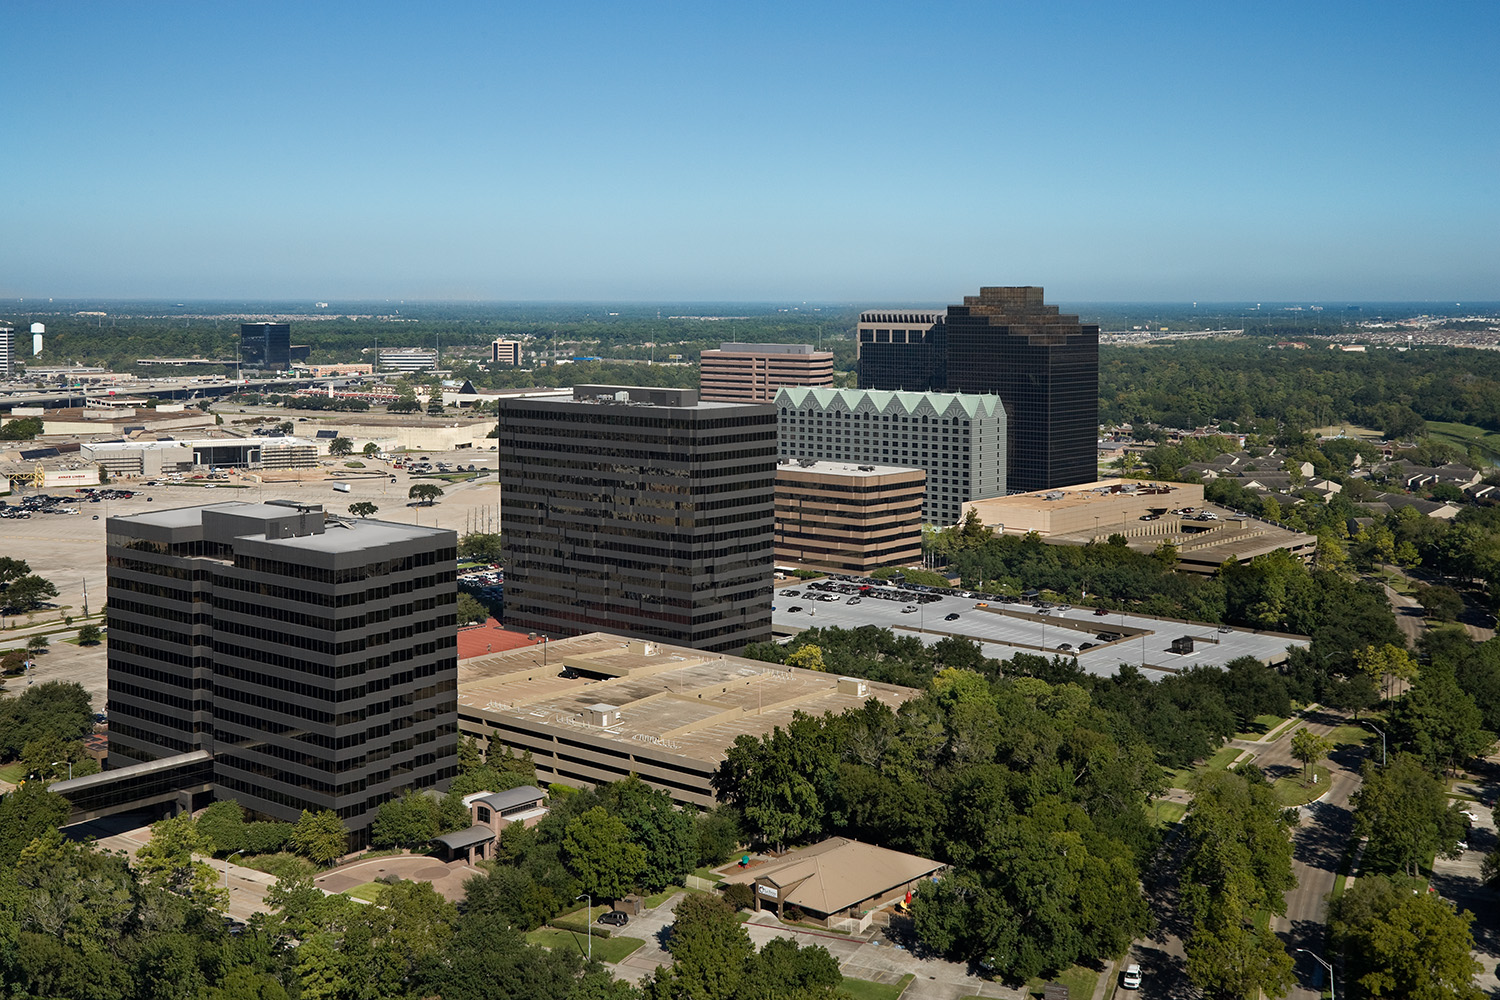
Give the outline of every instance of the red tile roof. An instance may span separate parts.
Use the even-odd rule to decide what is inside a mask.
[[[533,640],[528,638],[528,634],[504,629],[497,620],[490,618],[485,625],[460,628],[457,634],[457,651],[460,660],[511,650],[541,642],[540,638]]]

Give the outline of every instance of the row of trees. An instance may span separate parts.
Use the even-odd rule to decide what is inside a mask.
[[[640,995],[626,984],[616,984],[601,966],[586,967],[576,950],[534,947],[495,910],[504,888],[485,874],[473,878],[463,914],[422,881],[382,886],[372,906],[338,895],[326,895],[304,874],[288,873],[266,894],[272,913],[253,916],[245,933],[230,934],[217,908],[225,901],[214,869],[199,859],[204,843],[194,824],[185,817],[162,824],[130,865],[125,856],[62,838],[55,828],[67,819],[68,805],[33,783],[0,799],[0,987],[7,995],[110,1000],[187,997],[209,1000],[282,1000],[289,997],[359,1000],[406,1000],[439,995],[449,1000],[629,1000]]]
[[[951,959],[988,960],[1006,978],[1025,978],[1123,949],[1148,923],[1138,868],[1157,843],[1143,810],[1148,797],[1161,790],[1162,773],[1148,744],[1121,728],[1077,686],[947,667],[932,677],[926,693],[893,711],[877,699],[841,716],[803,717],[762,737],[741,736],[732,746],[716,780],[720,795],[738,809],[754,839],[777,847],[840,834],[937,859],[953,866],[948,877],[920,887],[912,903],[916,931],[923,944]]]
[[[1483,351],[1430,347],[1408,352],[1374,351],[1362,354],[1322,351],[1266,351],[1263,340],[1251,339],[1175,344],[1166,364],[1158,352],[1129,348],[1103,348],[1100,353],[1100,420],[1106,423],[1158,424],[1188,429],[1227,421],[1242,431],[1259,430],[1269,435],[1346,422],[1378,428],[1395,440],[1420,435],[1426,421],[1454,421],[1500,430],[1500,360]]]
[[[1073,658],[1018,654],[1005,662],[984,656],[977,642],[952,636],[926,647],[916,636],[895,637],[889,630],[867,625],[856,629],[807,629],[786,644],[751,644],[745,654],[751,658],[806,667],[814,650],[816,663],[829,672],[924,688],[936,673],[949,668],[972,671],[996,683],[1007,677],[1034,677],[1055,685],[1074,685],[1086,691],[1096,707],[1108,715],[1113,732],[1125,732],[1150,747],[1162,767],[1180,768],[1211,754],[1229,737],[1248,728],[1258,715],[1287,715],[1291,702],[1288,683],[1281,674],[1252,657],[1237,658],[1221,668],[1197,666],[1152,682],[1134,664],[1122,664],[1114,676],[1100,677],[1084,672]]]
[[[0,762],[21,762],[26,772],[45,775],[66,774],[72,762],[74,776],[97,772],[97,763],[84,753],[83,741],[92,731],[92,709],[88,693],[76,682],[49,681],[26,687],[19,696],[0,698]]]
[[[42,577],[33,573],[27,561],[6,556],[0,556],[0,608],[9,613],[29,613],[35,611],[47,600],[59,596],[54,584]]]
[[[1259,770],[1250,764],[1231,771],[1208,770],[1196,778],[1192,803],[1184,820],[1185,853],[1180,871],[1180,895],[1182,910],[1192,926],[1184,941],[1189,979],[1210,997],[1284,996],[1292,984],[1293,961],[1267,923],[1268,914],[1286,914],[1285,893],[1295,886],[1289,830],[1294,814],[1280,808],[1273,789]]]

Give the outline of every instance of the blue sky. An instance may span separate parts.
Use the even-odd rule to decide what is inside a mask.
[[[1051,301],[1500,300],[1500,3],[667,3],[64,3],[9,0],[0,21],[7,67],[0,81],[0,295],[207,298],[947,302],[984,284],[1043,284]]]

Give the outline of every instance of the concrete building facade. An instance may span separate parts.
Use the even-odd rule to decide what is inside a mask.
[[[102,466],[113,475],[153,476],[186,471],[195,467],[291,469],[316,467],[319,448],[314,441],[294,437],[273,438],[215,438],[188,440],[85,442],[80,444],[80,459]]]
[[[1057,306],[1044,304],[1042,287],[989,287],[940,313],[865,312],[858,328],[859,384],[860,388],[999,394],[1009,417],[1007,450],[1010,488],[1021,492],[1090,482],[1097,478],[1098,392],[1098,325],[1080,324],[1078,316],[1060,314]]]
[[[18,360],[15,344],[16,340],[14,331],[11,327],[0,326],[0,379],[9,379],[17,374]]]
[[[510,627],[559,635],[603,631],[715,650],[740,649],[745,643],[769,639],[774,539],[773,496],[776,462],[776,415],[770,405],[699,402],[695,390],[607,386],[576,386],[571,399],[507,399],[498,401],[498,466],[502,496],[502,530],[507,539],[506,610]]]
[[[435,370],[438,366],[438,356],[436,350],[421,348],[392,348],[379,350],[378,359],[379,370],[398,372],[427,371]]]
[[[719,349],[701,351],[700,396],[703,400],[733,402],[772,402],[779,388],[793,386],[833,387],[833,354],[829,351],[819,351],[807,344],[757,344],[723,343]]]
[[[786,388],[777,393],[780,457],[919,468],[926,473],[927,495],[922,514],[925,521],[942,526],[958,522],[966,502],[1007,493],[1006,447],[1007,413],[998,395],[868,391],[854,389]]]
[[[296,820],[303,809],[336,811],[358,846],[381,803],[409,788],[444,788],[456,771],[456,536],[450,531],[326,515],[320,505],[235,502],[110,518],[107,523],[109,761],[116,767],[202,750],[213,753],[213,794],[275,819]]]
[[[710,808],[717,802],[712,782],[735,739],[743,735],[759,737],[790,724],[799,712],[816,717],[862,707],[872,697],[893,710],[922,693],[916,689],[663,644],[594,633],[463,660],[459,669],[459,716],[462,733],[531,752],[539,781],[589,787],[637,775],[684,806]]]
[[[776,473],[776,557],[778,564],[793,564],[845,574],[868,575],[873,569],[917,563],[922,557],[922,511],[926,498],[926,474],[920,469],[866,465],[860,466],[804,459],[780,463]]]
[[[491,363],[507,367],[521,367],[522,357],[521,343],[517,341],[498,339],[491,344],[492,352]]]

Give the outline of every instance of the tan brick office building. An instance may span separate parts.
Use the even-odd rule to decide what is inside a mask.
[[[706,401],[735,402],[773,402],[778,388],[793,386],[833,387],[833,354],[804,344],[757,344],[723,343],[719,350],[708,350],[701,353],[700,398]]]
[[[877,568],[912,564],[921,560],[922,514],[926,493],[926,474],[922,469],[806,460],[784,460],[776,469],[776,563],[792,563],[846,574],[865,575]]]

